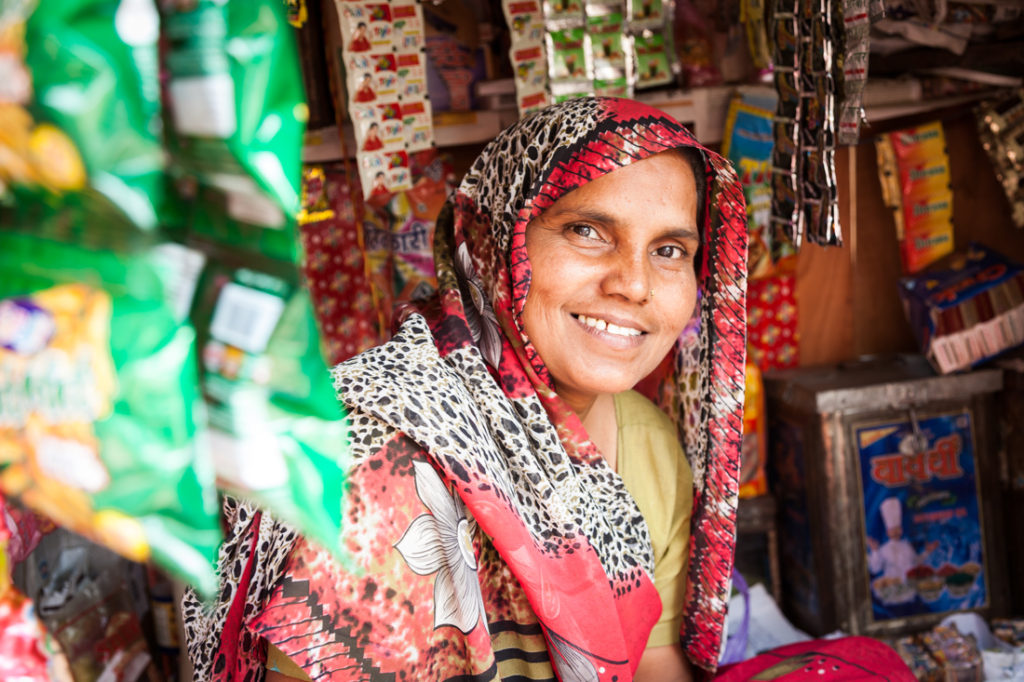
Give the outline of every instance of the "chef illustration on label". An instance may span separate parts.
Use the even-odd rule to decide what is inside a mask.
[[[881,578],[875,581],[876,591],[885,603],[905,603],[913,600],[917,592],[908,583],[907,574],[911,569],[923,563],[938,545],[938,541],[932,541],[925,546],[925,551],[919,554],[910,542],[903,537],[902,506],[900,499],[896,497],[889,497],[882,501],[879,508],[888,538],[880,547],[877,540],[869,536],[867,540],[868,550],[868,567],[871,574],[882,574]]]

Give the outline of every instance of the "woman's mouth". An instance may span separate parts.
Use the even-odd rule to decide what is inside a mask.
[[[623,337],[637,337],[645,334],[642,330],[631,327],[613,323],[600,318],[592,317],[580,314],[573,314],[573,317],[585,326],[596,330]]]

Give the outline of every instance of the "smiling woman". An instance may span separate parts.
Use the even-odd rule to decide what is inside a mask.
[[[189,647],[200,680],[264,678],[455,680],[687,680],[691,666],[716,669],[732,563],[743,384],[745,228],[742,194],[731,167],[664,113],[626,99],[585,98],[564,102],[518,122],[487,146],[438,218],[435,255],[440,290],[434,301],[401,310],[395,338],[334,368],[335,385],[351,419],[354,463],[349,473],[344,542],[352,558],[346,567],[333,562],[329,554],[245,503],[229,500],[227,510],[233,528],[221,553],[222,599],[211,612],[193,600],[186,611]],[[660,367],[658,406],[630,388]]]

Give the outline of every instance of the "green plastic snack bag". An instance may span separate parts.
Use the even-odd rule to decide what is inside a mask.
[[[298,286],[294,265],[251,256],[234,257],[213,253],[201,280],[193,318],[199,334],[202,384],[210,418],[210,445],[220,486],[265,507],[344,559],[340,538],[343,493],[349,453],[346,421],[321,354],[320,341],[308,292]]]
[[[155,229],[164,195],[165,159],[161,138],[157,50],[159,19],[153,0],[13,0],[0,5],[0,196],[13,195],[16,202],[61,200],[79,206],[93,215],[115,218],[147,230]]]
[[[221,191],[226,198],[228,212],[233,218],[264,227],[281,228],[299,210],[299,183],[302,143],[307,112],[293,29],[287,22],[282,0],[166,0],[161,3],[164,35],[168,45],[165,61],[167,75],[168,135],[174,173]]]
[[[99,251],[0,230],[0,491],[64,526],[137,561],[152,560],[209,596],[216,592],[215,559],[221,536],[213,471],[199,434],[204,423],[196,376],[195,333],[176,319],[166,302],[166,270],[152,251],[134,257]]]

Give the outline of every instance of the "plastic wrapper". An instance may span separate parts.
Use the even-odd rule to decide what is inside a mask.
[[[838,143],[845,145],[858,144],[861,123],[865,117],[863,105],[863,96],[868,74],[871,22],[869,0],[846,0],[843,9],[842,97],[841,97],[838,126]]]
[[[321,344],[309,291],[299,286],[299,271],[294,262],[263,257],[242,241],[197,242],[209,258],[200,278],[191,314],[199,345],[201,387],[210,421],[208,439],[219,486],[234,494],[252,499],[344,559],[339,544],[343,486],[348,454],[346,421],[334,393],[321,350]],[[203,222],[223,223],[205,233],[231,234],[232,220],[211,205],[194,215],[194,235]]]
[[[225,195],[229,212],[236,219],[275,228],[283,227],[299,208],[300,157],[307,114],[293,30],[286,20],[284,4],[278,0],[197,0],[193,2],[164,2],[162,30],[168,46],[165,55],[170,128],[169,141],[175,172],[217,189]]]
[[[981,681],[984,677],[982,659],[975,640],[973,636],[960,634],[955,625],[944,626],[940,625],[922,634],[920,640],[924,647],[940,666],[946,679],[961,682]]]
[[[156,673],[142,627],[141,614],[145,607],[142,597],[144,574],[142,565],[131,563],[76,535],[61,529],[49,534],[40,545],[15,571],[15,584],[34,602],[39,619],[56,645],[51,667],[52,677],[57,680],[130,682],[140,679],[152,679]]]
[[[161,145],[156,47],[158,34],[158,16],[151,0],[49,0],[5,3],[0,24],[0,197],[8,190],[16,193],[17,202],[46,200],[47,195],[62,194],[63,200],[87,207],[90,212],[148,229],[156,228],[163,197],[165,163]]]
[[[0,404],[0,490],[59,524],[91,538],[136,561],[153,560],[209,595],[216,587],[213,565],[220,537],[212,470],[199,439],[202,422],[195,371],[194,331],[177,320],[165,302],[165,270],[155,255],[124,257],[0,231]],[[48,264],[45,272],[32,265],[38,261]]]
[[[968,368],[1024,342],[1024,270],[1018,265],[979,244],[972,243],[965,253],[952,255],[929,270],[900,280],[900,293],[908,318],[922,350],[940,373],[947,373]]]
[[[770,32],[774,37],[774,80],[779,96],[776,113],[772,216],[773,234],[781,246],[783,237],[798,250],[804,239],[822,245],[842,244],[835,170],[835,151],[837,128],[837,83],[842,79],[836,51],[841,43],[843,19],[839,11],[839,5],[828,0],[783,0],[775,9]]]

